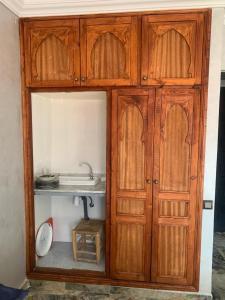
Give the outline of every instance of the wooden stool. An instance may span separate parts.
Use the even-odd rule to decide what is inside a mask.
[[[104,229],[103,231],[104,225],[104,221],[100,220],[86,220],[82,219],[81,221],[72,231],[73,252],[75,260],[80,261],[95,263],[99,264],[101,257],[101,253],[103,249],[104,241]]]

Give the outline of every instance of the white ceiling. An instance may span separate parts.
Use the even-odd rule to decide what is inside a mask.
[[[0,0],[0,1],[17,15],[20,17],[41,16],[66,15],[70,15],[113,12],[134,11],[156,10],[171,9],[203,8],[204,7],[225,7],[225,0]]]

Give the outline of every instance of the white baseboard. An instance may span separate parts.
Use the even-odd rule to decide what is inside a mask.
[[[25,290],[29,288],[30,286],[30,282],[26,277],[23,282],[19,285],[19,289],[25,289]]]

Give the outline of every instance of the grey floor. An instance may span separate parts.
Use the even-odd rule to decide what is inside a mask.
[[[68,242],[53,242],[52,246],[50,250],[46,256],[39,258],[38,257],[37,263],[36,263],[38,267],[49,267],[54,268],[71,269],[88,270],[97,271],[101,271],[101,272],[105,271],[105,260],[103,256],[99,264],[94,263],[78,262],[74,260],[73,255],[72,243]]]

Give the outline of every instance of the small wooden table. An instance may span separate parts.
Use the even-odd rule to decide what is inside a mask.
[[[104,220],[86,220],[82,219],[81,221],[72,231],[73,252],[75,260],[80,261],[95,263],[99,263],[100,261],[104,243]]]

